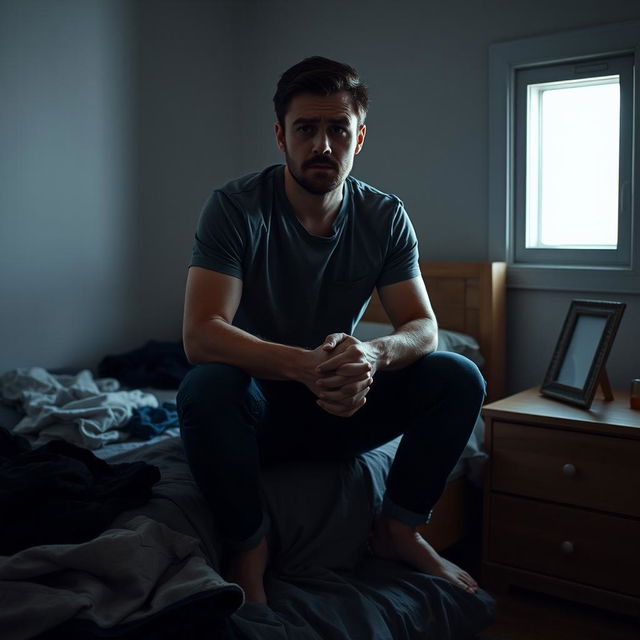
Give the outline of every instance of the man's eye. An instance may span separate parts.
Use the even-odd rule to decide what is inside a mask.
[[[298,132],[303,133],[309,133],[312,131],[312,127],[308,125],[302,125],[297,128],[297,130]]]
[[[337,134],[342,135],[346,135],[347,132],[345,128],[340,126],[335,126],[334,128],[334,132]]]

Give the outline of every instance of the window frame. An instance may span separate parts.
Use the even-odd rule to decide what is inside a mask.
[[[491,260],[506,261],[508,266],[508,286],[519,288],[640,293],[640,216],[638,211],[640,143],[636,119],[639,113],[640,21],[625,23],[491,45],[489,55],[489,254]],[[524,179],[525,163],[521,148],[517,150],[516,122],[516,104],[518,71],[571,64],[579,65],[632,54],[634,62],[627,90],[631,91],[631,113],[627,119],[631,160],[628,179],[621,176],[621,184],[627,183],[620,194],[619,247],[614,258],[604,265],[601,256],[589,264],[583,264],[591,249],[528,249],[516,248],[516,232],[524,238],[524,212],[516,207],[524,201],[518,181]],[[565,258],[564,264],[557,264],[557,257]],[[544,256],[548,250],[556,254],[548,258]],[[516,158],[522,158],[523,162],[517,165]],[[577,252],[587,252],[573,258]],[[600,252],[611,250],[596,249]]]

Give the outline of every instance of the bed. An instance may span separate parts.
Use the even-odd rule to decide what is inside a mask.
[[[6,638],[100,637],[153,638],[193,637],[256,638],[262,640],[383,640],[469,638],[493,621],[494,602],[482,589],[473,596],[443,580],[370,555],[366,544],[370,530],[381,504],[386,475],[394,454],[394,442],[347,462],[284,465],[264,472],[264,500],[272,524],[269,536],[271,562],[264,579],[270,606],[244,602],[241,589],[221,578],[221,547],[212,516],[191,477],[177,433],[168,432],[147,443],[126,441],[96,449],[95,456],[111,465],[150,465],[159,469],[160,480],[154,484],[148,502],[120,512],[101,535],[81,543],[34,547],[0,558],[0,620]],[[421,268],[441,328],[477,340],[490,400],[504,395],[504,265],[500,263],[422,263]],[[453,477],[423,533],[441,551],[465,535],[467,475]],[[384,324],[387,320],[375,296],[363,319],[365,323]],[[172,399],[172,392],[156,392],[161,401]]]

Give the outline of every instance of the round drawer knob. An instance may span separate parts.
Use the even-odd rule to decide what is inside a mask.
[[[573,553],[574,549],[573,543],[569,541],[563,541],[561,544],[561,548],[562,552],[566,555],[569,555]]]
[[[563,474],[567,477],[573,477],[577,474],[576,467],[572,464],[568,463],[563,465],[562,470]]]

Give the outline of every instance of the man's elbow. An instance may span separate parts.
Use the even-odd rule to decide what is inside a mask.
[[[221,343],[222,337],[219,333],[219,323],[222,322],[226,324],[226,320],[219,316],[213,316],[204,320],[188,321],[183,324],[183,330],[182,335],[184,352],[189,363],[193,365],[208,362],[216,362],[221,355],[215,345]]]
[[[186,358],[188,363],[192,365],[196,365],[200,364],[204,362],[203,359],[196,355],[194,355],[186,351],[186,349],[185,348],[185,352]]]
[[[183,331],[183,349],[187,360],[190,364],[194,365],[202,363],[204,360],[200,346],[194,331],[184,328]]]
[[[434,317],[425,317],[423,320],[423,332],[422,346],[424,350],[424,355],[437,351],[439,339],[438,332],[438,326]]]
[[[186,358],[189,364],[194,365],[201,363],[201,359],[197,351],[194,346],[187,342],[183,340],[183,347]]]

